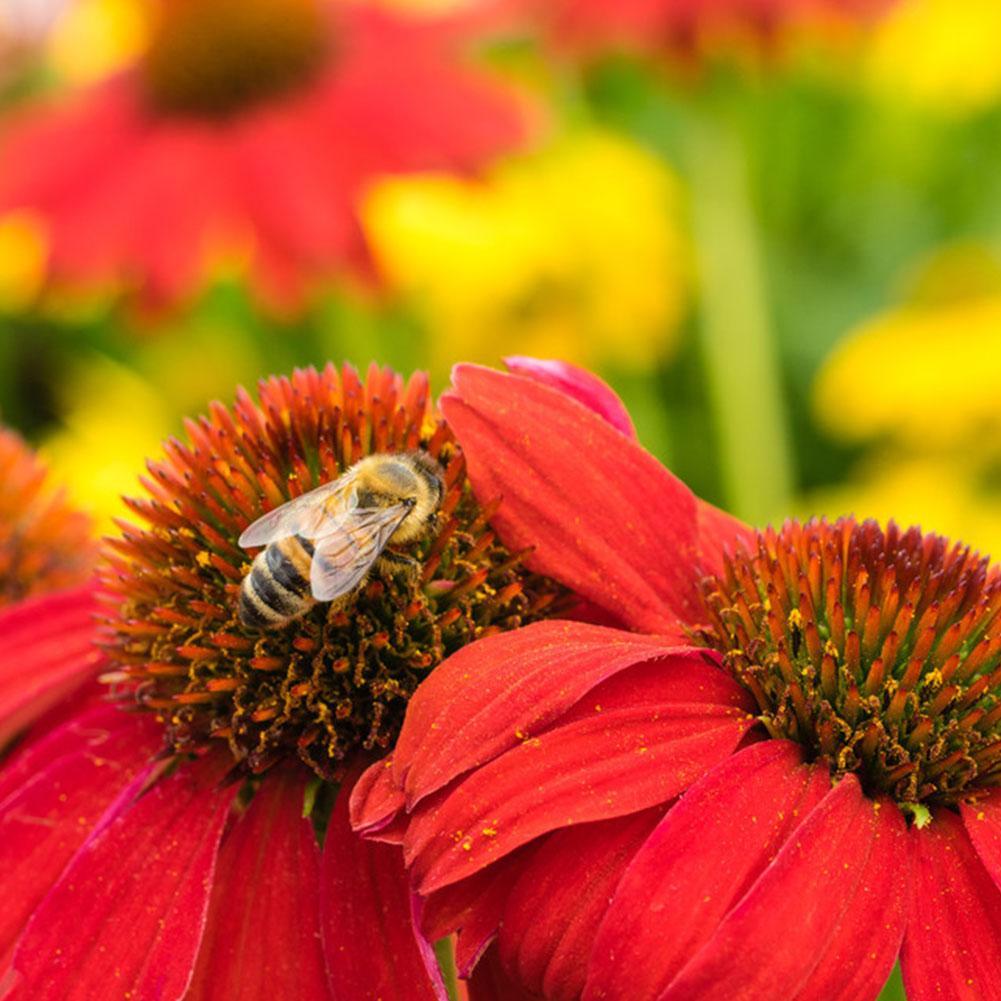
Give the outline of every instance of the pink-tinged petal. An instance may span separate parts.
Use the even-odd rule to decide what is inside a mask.
[[[663,1001],[687,1001],[692,998],[770,1001],[778,995],[802,1001],[864,1001],[875,998],[891,971],[902,937],[909,890],[907,829],[901,813],[890,801],[875,802],[864,796],[854,775],[848,775],[814,808],[706,944],[659,997]]]
[[[697,513],[699,562],[706,570],[718,574],[723,570],[725,555],[734,553],[741,545],[753,553],[756,539],[754,530],[733,516],[700,499]]]
[[[96,671],[101,656],[93,643],[95,632],[93,617],[99,608],[91,588],[86,587],[17,603],[0,613],[0,748],[25,726],[55,704]]]
[[[502,962],[525,987],[553,1001],[574,1001],[580,997],[595,936],[625,869],[663,815],[663,806],[628,816],[553,832],[538,846],[524,864],[505,908],[498,944]],[[628,983],[632,993],[635,974],[643,971],[634,970],[620,983]]]
[[[616,984],[629,983],[637,998],[656,998],[715,931],[724,918],[777,853],[788,836],[831,787],[826,770],[805,765],[797,745],[784,741],[768,740],[742,750],[698,781],[666,816],[627,869],[595,940],[594,957],[584,998],[614,997]]]
[[[418,689],[410,705],[393,757],[396,780],[403,785],[410,807],[470,769],[484,763],[544,730],[600,683],[643,661],[670,658],[664,670],[678,687],[679,695],[671,701],[711,702],[744,706],[742,690],[724,674],[702,660],[702,652],[680,649],[670,641],[582,623],[551,621],[537,623],[516,631],[489,637],[463,648],[438,667]],[[357,820],[381,820],[382,806]]]
[[[633,422],[624,404],[610,386],[593,373],[572,364],[556,360],[546,360],[523,356],[508,356],[503,359],[506,366],[513,374],[532,379],[564,393],[601,417],[627,437],[635,440],[637,436]]]
[[[157,784],[84,843],[53,888],[34,913],[16,949],[13,964],[14,986],[6,1001],[53,998],[63,1001],[89,1001],[102,996],[179,999],[190,981],[208,906],[220,837],[237,787],[219,785],[226,768],[217,759],[197,761]]]
[[[978,855],[961,821],[947,809],[937,810],[929,826],[911,831],[914,860],[914,883],[908,923],[900,960],[908,1001],[996,1001],[1001,995],[1001,893]]]
[[[587,716],[529,739],[420,805],[412,816],[403,847],[418,891],[424,894],[470,875],[538,836],[565,826],[626,815],[672,799],[733,751],[755,721],[742,711],[717,705],[674,704],[652,709],[648,706],[609,709],[596,703]]]
[[[32,912],[56,882],[59,875],[119,793],[148,764],[162,745],[162,732],[152,717],[129,715],[109,706],[82,716],[26,755],[22,765],[31,768],[30,776],[24,775],[19,787],[0,796],[0,872],[4,872],[4,892],[0,898],[0,957],[14,943]]]
[[[961,804],[960,811],[966,830],[981,861],[996,883],[1001,889],[1001,790],[993,790],[987,797],[972,804]]]
[[[588,600],[612,612],[619,620],[641,631],[667,633],[699,617],[696,501],[691,491],[642,448],[563,393],[535,381],[475,366],[459,365],[453,372],[454,389],[442,396],[441,407],[465,453],[470,480],[478,496],[504,498],[492,523],[511,550],[535,547],[527,565],[557,579]]]
[[[520,985],[511,980],[502,965],[496,947],[489,949],[478,965],[468,983],[468,1001],[543,1001],[538,996],[527,991]]]
[[[431,949],[419,938],[412,920],[412,899],[399,847],[365,841],[351,830],[348,813],[350,783],[342,785],[330,821],[323,848],[320,879],[321,932],[331,992],[334,1001],[373,1001],[401,997],[418,1001],[445,1001],[445,995]]]

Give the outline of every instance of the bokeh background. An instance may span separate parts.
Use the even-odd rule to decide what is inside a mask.
[[[595,368],[625,397],[644,443],[703,496],[755,523],[814,513],[891,516],[1001,552],[1001,6],[994,0],[521,0],[485,3],[427,0],[362,5],[395,24],[448,44],[422,67],[428,89],[413,84],[374,33],[354,86],[328,127],[293,128],[281,117],[315,83],[317,57],[335,77],[360,43],[308,0],[0,0],[0,419],[38,447],[71,498],[109,532],[147,457],[190,416],[266,374],[331,359],[429,369],[439,390],[458,359],[496,364],[508,353],[562,358]],[[187,210],[227,196],[227,184],[194,169],[173,138],[160,158],[134,155],[141,138],[177,126],[229,149],[242,115],[262,117],[241,136],[259,183],[244,196],[244,213],[276,216],[268,231],[234,223],[208,251]],[[98,97],[111,82],[140,92],[140,124],[125,139]],[[452,101],[454,72],[485,90]],[[372,82],[388,91],[378,100],[356,97]],[[327,156],[337,162],[326,184],[316,174]],[[279,255],[302,240],[311,253]]]

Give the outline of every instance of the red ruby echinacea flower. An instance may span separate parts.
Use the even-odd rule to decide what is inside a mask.
[[[430,399],[426,376],[408,380],[374,366],[363,380],[350,368],[327,367],[261,383],[258,403],[241,390],[232,409],[216,404],[148,466],[144,496],[128,502],[138,521],[109,542],[96,588],[13,606],[0,623],[4,677],[20,678],[22,689],[61,671],[85,686],[59,704],[22,704],[16,722],[23,735],[0,766],[0,863],[6,882],[0,905],[0,995],[7,999],[181,998],[428,999],[444,998],[433,955],[413,932],[411,898],[399,848],[360,840],[348,824],[349,794],[361,770],[393,747],[409,697],[442,660],[471,640],[558,613],[567,591],[524,567],[523,556],[501,547],[489,526],[495,507],[479,503],[465,474],[465,455]],[[241,620],[241,587],[256,552],[239,548],[240,533],[263,513],[339,476],[366,456],[406,452],[437,473],[440,504],[429,526],[339,603],[315,603],[271,629],[250,627]],[[255,592],[276,607],[290,596],[264,591],[294,584],[277,570]],[[8,703],[0,698],[0,727],[7,722]]]
[[[149,46],[135,67],[54,107],[29,109],[6,127],[0,139],[0,211],[25,208],[39,215],[48,233],[50,277],[64,283],[122,282],[151,304],[171,304],[196,292],[220,253],[247,257],[255,287],[274,308],[296,308],[312,281],[368,261],[354,207],[362,187],[381,174],[427,169],[470,169],[522,139],[526,121],[511,94],[461,60],[458,51],[469,32],[470,19],[410,19],[372,4],[323,0],[153,0]]]
[[[411,701],[394,755],[362,776],[352,800],[352,822],[371,837],[401,844],[421,905],[420,924],[430,939],[458,930],[457,954],[473,998],[662,1001],[726,998],[815,1001],[875,999],[899,956],[909,1000],[1001,998],[1001,568],[936,536],[854,521],[790,523],[756,533],[703,504],[632,439],[618,403],[599,383],[565,368],[517,359],[513,375],[461,365],[441,406],[467,455],[474,489],[505,498],[493,525],[509,547],[535,546],[528,565],[561,582],[621,624],[621,629],[569,621],[546,621],[463,648],[436,672]]]

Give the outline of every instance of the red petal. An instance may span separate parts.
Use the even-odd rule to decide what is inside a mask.
[[[411,897],[399,847],[365,841],[351,831],[348,816],[349,782],[341,787],[326,835],[323,851],[320,890],[321,930],[332,996],[339,1001],[376,1001],[380,999],[406,998],[410,1001],[444,1001],[445,996],[433,954],[413,928]]]
[[[598,684],[637,663],[675,654],[670,671],[685,685],[685,671],[707,688],[704,696],[688,699],[697,702],[728,701],[719,693],[741,691],[727,676],[665,640],[587,624],[554,621],[537,623],[520,630],[490,637],[461,649],[436,669],[417,691],[408,708],[406,719],[394,755],[394,772],[406,791],[411,806],[464,772],[518,745],[528,735],[537,735]]]
[[[982,862],[998,886],[1001,887],[1001,790],[994,790],[988,797],[973,804],[961,804],[960,811],[968,834]]]
[[[782,996],[800,1001],[872,1001],[891,972],[902,938],[908,895],[907,829],[901,813],[890,801],[873,802],[863,795],[855,777],[849,774],[811,812],[711,938],[660,997],[661,1001],[680,1001],[698,997],[742,998],[748,1001],[773,1001],[779,984]]]
[[[512,981],[504,970],[499,958],[496,947],[489,950],[477,966],[468,984],[468,1001],[540,1001],[538,996],[530,993]]]
[[[675,704],[653,710],[648,706],[609,709],[595,705],[588,716],[531,738],[418,807],[407,830],[403,848],[415,882],[422,894],[470,875],[536,837],[560,827],[629,814],[670,800],[733,751],[754,721],[742,711],[716,705]]]
[[[572,364],[556,360],[545,360],[522,356],[508,356],[503,359],[506,366],[514,374],[538,381],[564,393],[601,417],[629,438],[635,440],[637,436],[634,425],[626,407],[610,386],[593,373]]]
[[[40,742],[20,760],[21,784],[0,801],[0,872],[4,872],[4,891],[0,899],[0,957],[18,937],[23,925],[118,794],[155,755],[162,743],[162,733],[151,716],[128,715],[106,705],[64,726],[48,740]]]
[[[772,740],[753,745],[728,759],[694,785],[668,813],[627,869],[596,939],[586,998],[615,996],[615,985],[627,982],[637,998],[657,998],[694,954],[709,940],[721,922],[779,850],[788,836],[831,787],[826,770],[803,765],[800,749],[790,742]]]
[[[725,554],[733,554],[742,543],[750,552],[754,552],[755,534],[753,529],[731,515],[702,500],[698,500],[698,551],[701,565],[707,570],[718,574],[723,570]]]
[[[384,840],[376,835],[391,825],[394,818],[404,806],[405,798],[394,777],[393,758],[387,757],[376,762],[362,773],[352,790],[349,803],[350,824],[357,831],[363,831],[371,840]]]
[[[16,950],[14,960],[16,983],[8,1001],[58,997],[62,1001],[90,1001],[113,993],[117,996],[180,998],[189,983],[207,911],[220,835],[237,788],[218,786],[223,772],[219,760],[202,760],[161,781],[86,842],[67,867],[57,884],[36,910]]]
[[[310,821],[302,817],[303,798],[308,775],[300,768],[269,771],[245,814],[228,831],[221,845],[208,917],[191,988],[184,1000],[238,998],[242,1001],[268,1001],[287,998],[299,1001],[325,1001],[330,998],[320,938],[319,907],[320,850]]]
[[[573,1001],[581,995],[594,938],[625,869],[662,816],[663,806],[624,817],[557,831],[542,842],[523,865],[504,912],[499,942],[500,956],[506,968],[514,972],[519,983],[552,1001]],[[629,983],[631,993],[636,983],[634,976],[642,971],[633,969],[620,983]]]
[[[692,492],[643,449],[559,391],[530,380],[474,366],[460,365],[453,371],[455,390],[442,397],[441,407],[464,450],[470,479],[479,497],[502,496],[503,502],[492,523],[512,551],[535,546],[528,565],[557,579],[634,628],[649,632],[668,632],[699,617],[696,502]]]
[[[93,644],[94,628],[93,617],[99,607],[91,588],[82,588],[18,603],[0,612],[0,747],[17,732],[95,672],[101,656]]]
[[[967,1001],[985,1001],[998,998],[1001,966],[1001,894],[974,848],[959,819],[946,809],[936,811],[931,825],[911,832],[914,856],[914,884],[910,916],[901,956],[904,983],[909,1001],[960,999]]]

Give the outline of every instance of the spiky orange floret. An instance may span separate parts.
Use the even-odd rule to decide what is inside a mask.
[[[84,582],[94,567],[97,549],[90,519],[69,505],[62,492],[51,487],[47,468],[14,432],[0,428],[0,606],[37,594],[67,588]]]
[[[860,524],[847,517],[832,524],[818,520],[759,533],[757,549],[729,559],[723,579],[706,579],[703,591],[712,626],[701,634],[722,655],[728,668],[756,697],[765,724],[773,736],[793,738],[830,763],[835,773],[855,772],[869,791],[890,793],[900,803],[953,803],[1001,782],[1001,569],[966,547],[914,528],[904,532],[891,522],[885,531],[873,520]]]
[[[150,477],[142,480],[149,497],[126,502],[147,527],[122,524],[122,538],[110,541],[104,582],[112,598],[103,643],[117,670],[110,675],[125,695],[162,716],[171,744],[179,750],[194,748],[211,738],[225,738],[237,759],[251,772],[263,771],[285,754],[296,753],[322,776],[336,778],[353,752],[386,750],[396,737],[407,701],[418,684],[443,658],[473,639],[555,612],[564,593],[558,585],[523,569],[521,555],[505,551],[488,526],[493,509],[476,501],[465,475],[463,456],[446,424],[433,412],[426,375],[405,380],[387,369],[371,368],[364,382],[351,367],[310,369],[260,383],[258,404],[241,390],[232,411],[216,402],[206,417],[186,423],[187,441],[169,440],[163,460],[149,463]],[[242,626],[237,613],[240,583],[250,569],[250,557],[236,545],[241,532],[263,512],[336,477],[366,454],[424,449],[444,468],[446,489],[438,531],[411,551],[424,567],[421,580],[377,576],[343,609],[322,603],[282,629],[264,634]]]

